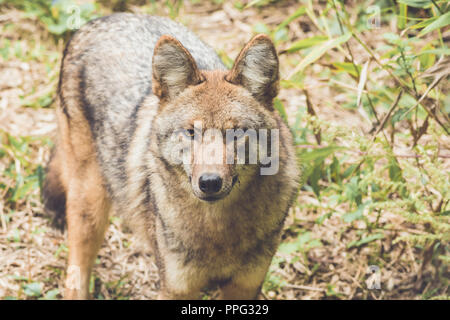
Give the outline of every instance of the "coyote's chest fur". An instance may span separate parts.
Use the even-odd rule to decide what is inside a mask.
[[[243,264],[257,263],[258,257],[264,255],[264,251],[273,252],[282,227],[286,211],[279,210],[280,202],[274,201],[269,203],[262,200],[273,196],[280,192],[275,198],[283,202],[291,201],[292,194],[282,192],[290,186],[284,184],[282,176],[259,176],[255,173],[254,181],[239,181],[228,197],[217,203],[209,203],[200,201],[188,191],[189,187],[181,186],[186,183],[181,170],[168,170],[159,160],[158,148],[147,154],[139,147],[150,137],[154,138],[155,134],[148,133],[153,129],[151,124],[158,115],[155,106],[157,99],[150,97],[145,101],[138,117],[138,127],[128,161],[129,167],[129,186],[136,187],[127,189],[127,211],[144,212],[142,217],[132,216],[139,225],[135,229],[148,225],[154,225],[160,248],[173,254],[181,265],[187,268],[207,270],[212,278],[228,278],[231,272]],[[138,208],[144,204],[142,189],[144,185],[147,189],[153,202],[150,206],[154,214],[148,214],[148,208]],[[148,236],[148,231],[141,228],[141,233]],[[147,177],[139,173],[143,171],[149,172]],[[142,220],[153,220],[146,223]]]

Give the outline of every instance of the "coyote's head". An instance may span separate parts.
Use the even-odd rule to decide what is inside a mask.
[[[165,164],[180,172],[183,177],[181,185],[192,190],[194,195],[203,201],[216,201],[228,196],[237,182],[241,191],[259,174],[267,175],[276,173],[278,169],[278,126],[273,114],[273,99],[278,94],[279,78],[279,67],[277,53],[271,40],[266,35],[257,35],[241,51],[230,71],[217,70],[211,71],[199,70],[192,56],[180,42],[169,36],[162,36],[156,44],[153,59],[153,92],[160,100],[158,115],[155,120],[153,129],[156,135],[160,158]]]

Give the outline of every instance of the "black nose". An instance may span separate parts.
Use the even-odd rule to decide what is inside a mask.
[[[221,189],[222,185],[222,179],[219,175],[210,173],[206,173],[202,175],[201,175],[199,179],[199,184],[200,190],[206,193],[210,194],[218,192]]]

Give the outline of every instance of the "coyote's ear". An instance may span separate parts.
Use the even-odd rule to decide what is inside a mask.
[[[269,108],[272,108],[273,98],[278,94],[279,82],[279,65],[278,58],[275,47],[268,36],[261,34],[252,38],[241,51],[236,60],[230,72],[225,79],[230,82],[244,87],[259,101]]]
[[[156,43],[153,55],[152,68],[152,87],[153,93],[161,99],[169,99],[173,98],[183,91],[187,86],[198,84],[203,81],[203,77],[198,69],[194,59],[188,51],[179,41],[172,37],[164,34]]]

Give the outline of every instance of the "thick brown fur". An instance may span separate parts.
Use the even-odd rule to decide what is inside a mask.
[[[59,95],[61,107],[57,109],[58,141],[49,165],[44,196],[47,210],[67,214],[69,260],[65,299],[85,299],[89,297],[89,278],[97,252],[101,245],[111,212],[121,215],[131,225],[142,241],[151,244],[160,272],[161,286],[160,299],[198,298],[201,289],[218,283],[224,299],[251,299],[256,298],[279,242],[284,220],[296,194],[299,176],[291,133],[273,107],[273,99],[278,91],[278,60],[274,46],[266,35],[255,36],[241,51],[231,71],[225,70],[213,51],[182,26],[162,18],[120,14],[91,22],[76,33],[66,49],[62,65]],[[279,169],[275,175],[260,175],[261,164],[229,164],[224,160],[213,164],[197,161],[200,153],[188,153],[189,162],[180,164],[172,150],[194,144],[200,151],[208,146],[181,133],[176,141],[171,137],[176,130],[193,131],[196,122],[200,122],[204,129],[226,130],[240,128],[279,130]],[[199,180],[206,172],[218,174],[224,183],[211,202],[199,186]]]

